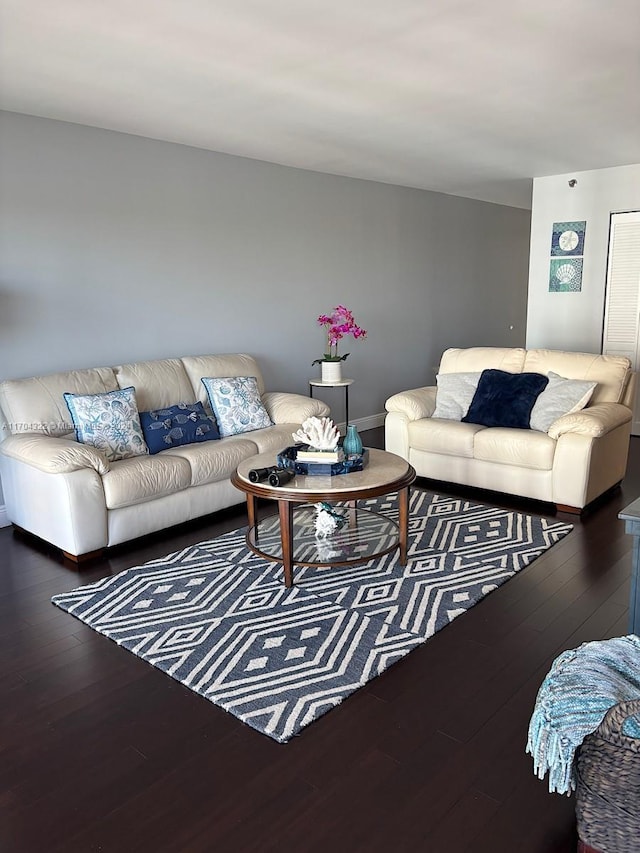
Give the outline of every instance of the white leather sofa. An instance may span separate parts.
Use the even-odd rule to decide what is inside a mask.
[[[568,379],[587,380],[598,383],[585,409],[564,415],[551,424],[547,432],[482,425],[432,417],[436,407],[437,386],[419,388],[394,395],[386,401],[385,435],[386,449],[405,458],[422,477],[506,493],[552,503],[559,509],[576,513],[623,479],[626,469],[634,399],[635,377],[628,358],[538,349],[476,347],[465,349],[448,349],[442,356],[438,374],[477,372],[492,368],[512,373],[532,372],[547,375],[552,372]]]
[[[58,373],[46,376],[6,381],[0,384],[0,403],[8,436],[0,446],[0,471],[9,521],[60,548],[67,557],[77,560],[114,545],[243,502],[245,495],[230,484],[230,477],[240,461],[257,453],[278,451],[292,443],[292,434],[307,417],[329,415],[327,404],[298,394],[265,392],[263,379],[255,359],[245,354],[193,356]],[[135,386],[138,411],[147,411],[200,400],[210,415],[211,411],[201,377],[230,377],[255,375],[263,403],[274,425],[242,434],[164,450],[154,455],[140,455],[110,463],[99,449],[77,442],[63,393],[94,394]]]

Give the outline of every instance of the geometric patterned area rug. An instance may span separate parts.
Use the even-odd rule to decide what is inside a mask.
[[[400,566],[397,551],[359,566],[295,567],[293,588],[284,587],[281,565],[267,561],[246,548],[246,527],[54,597],[53,603],[259,731],[282,743],[443,628],[569,533],[573,525],[413,489],[410,498],[408,563]],[[397,494],[359,502],[359,507],[397,517]]]

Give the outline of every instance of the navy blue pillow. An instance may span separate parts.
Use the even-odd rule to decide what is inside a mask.
[[[201,402],[190,404],[182,403],[169,407],[153,411],[141,412],[140,418],[143,434],[151,455],[170,448],[205,441],[219,439],[220,435],[215,419],[207,415]]]
[[[481,374],[477,388],[466,416],[462,418],[462,422],[478,424],[489,427],[496,426],[529,429],[531,412],[538,396],[548,384],[548,376],[536,373],[526,373],[514,374],[496,369],[485,369]]]

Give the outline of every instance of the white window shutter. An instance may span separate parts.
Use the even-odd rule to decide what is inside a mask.
[[[612,214],[609,248],[603,340],[603,353],[611,355],[624,355],[630,358],[635,372],[640,369],[640,212],[616,214]],[[637,435],[640,431],[640,388],[636,394],[636,410],[634,414],[633,433]]]
[[[634,364],[634,369],[638,369],[637,359],[640,305],[640,214],[614,214],[612,218],[609,252],[603,350],[606,354],[623,353],[629,356]]]

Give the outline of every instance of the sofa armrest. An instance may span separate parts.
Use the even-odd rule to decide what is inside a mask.
[[[283,392],[267,392],[261,397],[271,420],[276,424],[301,424],[308,418],[313,416],[318,417],[327,416],[331,413],[329,406],[320,400],[315,399],[298,394]]]
[[[630,409],[620,403],[599,403],[576,412],[564,415],[555,421],[548,430],[548,435],[554,439],[558,439],[562,434],[573,433],[597,438],[632,420],[632,413]]]
[[[392,396],[385,402],[385,407],[388,412],[396,412],[404,415],[411,421],[432,416],[436,405],[436,386],[429,386],[398,393]]]
[[[0,451],[5,455],[47,473],[67,473],[84,468],[91,468],[101,475],[110,470],[109,462],[104,454],[96,448],[68,439],[33,433],[23,433],[8,436],[0,446]]]

